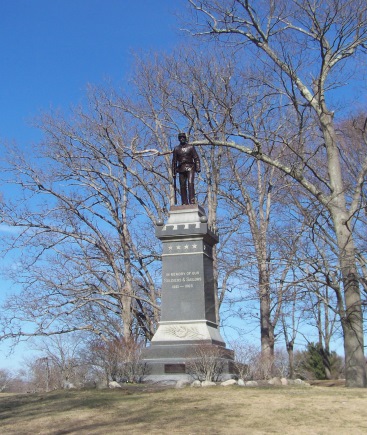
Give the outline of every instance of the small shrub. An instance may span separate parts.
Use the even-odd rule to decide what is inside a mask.
[[[220,380],[224,368],[223,351],[220,347],[210,344],[203,343],[196,346],[194,351],[186,361],[186,370],[195,380],[216,382]]]

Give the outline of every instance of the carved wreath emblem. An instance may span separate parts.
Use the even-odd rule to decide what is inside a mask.
[[[194,339],[203,338],[202,334],[198,332],[197,328],[193,327],[190,327],[179,325],[175,326],[167,326],[166,329],[167,333],[176,337],[181,338],[189,338]]]

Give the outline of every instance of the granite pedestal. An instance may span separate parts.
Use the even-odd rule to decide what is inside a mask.
[[[163,381],[186,379],[192,379],[188,373],[190,364],[204,347],[209,352],[220,354],[220,359],[223,366],[222,379],[230,379],[232,371],[233,351],[227,349],[220,333],[216,318],[213,264],[213,247],[218,241],[218,236],[209,228],[204,209],[198,205],[172,206],[167,223],[156,226],[156,235],[163,243],[162,267],[161,321],[149,347],[144,350],[143,358],[148,367],[148,380]]]

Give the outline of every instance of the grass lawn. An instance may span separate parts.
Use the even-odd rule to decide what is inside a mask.
[[[16,395],[4,393],[0,394],[0,434],[51,434],[55,435],[72,434],[209,434],[346,434],[350,435],[367,434],[367,389],[348,389],[341,387],[322,387],[318,386],[306,387],[293,386],[285,387],[221,387],[197,388],[187,387],[183,389],[140,387],[129,386],[120,390],[57,391],[41,394]]]

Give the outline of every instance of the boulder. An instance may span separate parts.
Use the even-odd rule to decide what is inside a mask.
[[[115,381],[111,381],[110,383],[109,381],[109,388],[112,389],[118,388],[122,388],[120,384],[119,383]]]
[[[201,382],[198,380],[196,380],[191,383],[191,387],[198,388],[196,387],[201,387]]]
[[[295,379],[294,382],[294,384],[297,385],[310,386],[310,384],[298,378],[299,379]]]
[[[245,386],[245,381],[242,379],[238,379],[238,383],[237,381],[238,386],[243,386],[241,387]]]
[[[274,377],[268,381],[268,384],[277,386],[282,385],[280,378],[276,377]]]
[[[222,386],[226,386],[237,385],[237,381],[234,379],[230,379],[228,380],[227,380],[221,383],[220,385]]]
[[[281,378],[280,382],[281,380],[281,385],[286,386],[288,385],[288,380],[285,378]]]
[[[202,387],[209,387],[216,386],[216,383],[215,382],[207,381],[203,381],[201,384]]]

